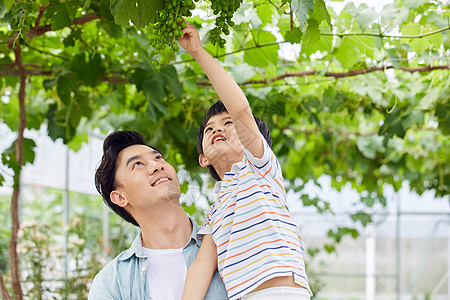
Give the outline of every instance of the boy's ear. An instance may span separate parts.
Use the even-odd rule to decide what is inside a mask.
[[[128,201],[121,192],[115,190],[110,193],[110,198],[113,203],[121,207],[125,207],[128,203]]]
[[[200,166],[204,167],[208,167],[206,166],[211,165],[206,157],[202,154],[200,154],[199,157],[199,162]]]

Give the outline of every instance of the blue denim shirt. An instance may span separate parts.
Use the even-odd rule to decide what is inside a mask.
[[[139,233],[129,249],[123,252],[105,266],[95,277],[92,283],[89,293],[89,300],[113,299],[134,300],[149,300],[149,289],[146,276],[146,269],[148,264],[147,257],[143,255],[141,234]],[[190,219],[193,226],[193,230],[189,242],[184,246],[183,251],[188,268],[197,256],[201,240],[197,239],[197,234],[199,227],[196,222]],[[204,300],[215,300],[228,299],[226,290],[218,272],[216,271],[213,276],[209,288]]]

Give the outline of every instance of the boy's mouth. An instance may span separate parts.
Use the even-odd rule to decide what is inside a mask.
[[[217,143],[215,142],[226,141],[226,139],[223,135],[217,134],[218,135],[214,135],[212,139],[212,144],[213,144]]]

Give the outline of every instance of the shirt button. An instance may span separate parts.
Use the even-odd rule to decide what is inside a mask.
[[[142,272],[145,272],[146,271],[146,267],[143,267],[142,270]]]

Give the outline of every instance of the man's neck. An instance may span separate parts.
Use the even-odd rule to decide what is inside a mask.
[[[183,248],[189,241],[192,231],[192,224],[184,211],[181,207],[176,210],[167,211],[160,215],[156,216],[148,216],[148,219],[144,222],[142,222],[141,227],[143,247],[153,249],[176,249]]]

